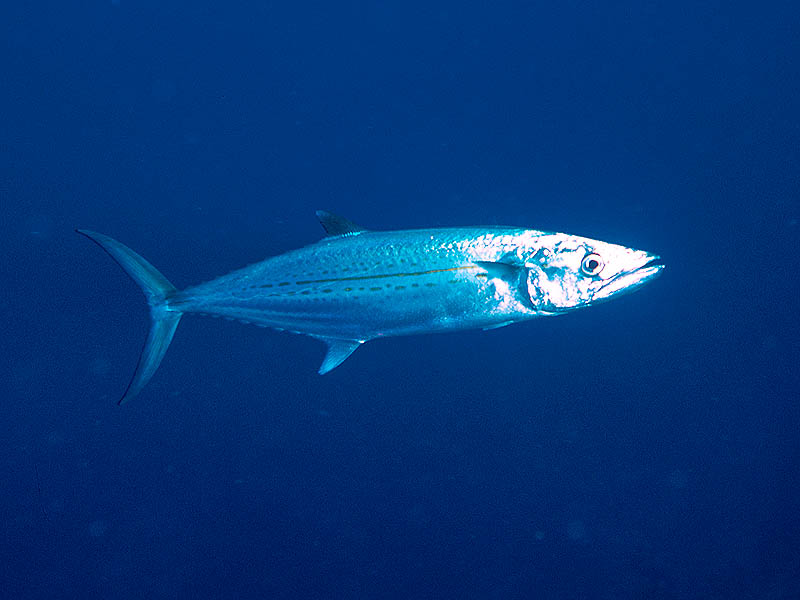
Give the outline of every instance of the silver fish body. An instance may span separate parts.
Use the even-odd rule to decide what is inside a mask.
[[[518,237],[526,234],[523,230],[434,229],[386,232],[367,232],[326,238],[316,244],[280,255],[179,293],[167,302],[169,309],[226,316],[262,325],[320,337],[365,341],[379,337],[414,334],[436,331],[487,327],[533,315],[532,310],[512,294],[497,291],[498,285],[477,262],[494,261],[509,251]]]
[[[317,243],[267,259],[211,281],[179,291],[142,258],[115,240],[94,232],[80,231],[107,251],[140,284],[150,303],[153,325],[136,372],[123,400],[136,395],[157,369],[183,313],[210,314],[317,337],[327,342],[330,348],[319,372],[327,372],[342,363],[359,345],[374,338],[444,331],[498,327],[542,315],[560,314],[635,289],[658,274],[664,266],[657,256],[625,247],[571,235],[505,227],[429,229],[384,232],[367,231],[342,218],[321,211],[317,214],[329,235]]]

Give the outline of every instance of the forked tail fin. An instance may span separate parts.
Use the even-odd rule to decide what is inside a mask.
[[[182,313],[168,310],[166,300],[178,290],[146,260],[124,245],[107,236],[87,230],[75,230],[96,243],[108,253],[142,289],[149,304],[152,323],[132,379],[119,403],[123,403],[137,395],[155,373],[172,339]]]

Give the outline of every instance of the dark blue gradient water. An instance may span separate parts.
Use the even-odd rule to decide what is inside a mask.
[[[173,3],[120,0],[90,3],[5,3],[0,10],[0,255],[3,356],[0,367],[0,595],[10,598],[800,598],[800,390],[798,373],[800,233],[800,16],[793,3],[408,3]],[[72,230],[82,226],[114,236],[146,257],[180,288],[319,239],[318,207],[374,229],[507,224],[574,233],[658,252],[669,265],[662,277],[636,293],[582,312],[491,331],[376,341],[324,378],[315,374],[325,349],[315,340],[212,319],[185,318],[157,376],[134,402],[117,407],[147,332],[147,308],[140,291],[106,255]]]

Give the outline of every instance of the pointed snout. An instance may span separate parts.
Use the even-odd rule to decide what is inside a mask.
[[[628,268],[624,269],[617,275],[604,284],[594,295],[593,300],[599,300],[631,292],[657,277],[666,266],[659,255],[643,252],[639,252]]]

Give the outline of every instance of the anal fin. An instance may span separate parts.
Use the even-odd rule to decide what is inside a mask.
[[[337,367],[349,357],[363,342],[358,340],[349,340],[324,337],[320,338],[328,344],[328,351],[318,371],[320,375],[327,373]]]

